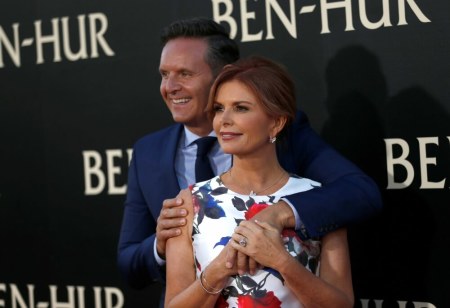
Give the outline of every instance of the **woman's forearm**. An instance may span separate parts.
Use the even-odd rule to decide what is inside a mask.
[[[316,276],[305,268],[299,262],[289,255],[283,266],[278,270],[284,279],[287,287],[289,287],[299,300],[306,308],[315,307],[322,307],[349,308],[353,307],[353,300],[347,297],[345,293],[320,278]]]

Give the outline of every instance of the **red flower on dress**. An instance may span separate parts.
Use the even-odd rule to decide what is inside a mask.
[[[259,297],[259,298],[248,295],[239,296],[238,299],[238,307],[247,308],[258,308],[263,307],[276,308],[281,307],[281,301],[274,295],[273,291],[268,291],[263,297]]]
[[[192,195],[192,199],[194,212],[194,215],[198,214],[200,210],[200,204],[198,198],[194,195]]]
[[[283,238],[295,238],[299,243],[303,243],[303,242],[294,229],[283,229],[282,233],[281,234]]]
[[[254,203],[247,211],[245,214],[246,221],[252,218],[254,216],[259,212],[268,207],[270,205],[262,203],[260,204]]]
[[[228,302],[225,299],[222,295],[220,296],[219,296],[215,304],[215,308],[228,308],[229,306]]]

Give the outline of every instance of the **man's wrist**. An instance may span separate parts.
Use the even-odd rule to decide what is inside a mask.
[[[294,212],[292,208],[288,203],[283,200],[280,200],[277,204],[277,208],[278,218],[280,223],[283,227],[284,228],[295,228],[296,226],[296,221]]]
[[[154,246],[154,255],[155,259],[158,264],[158,265],[163,266],[167,263],[166,262],[163,258],[163,257],[160,256],[157,250],[157,241],[155,237]]]

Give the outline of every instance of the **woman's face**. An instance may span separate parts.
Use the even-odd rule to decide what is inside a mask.
[[[277,120],[273,117],[269,116],[264,110],[259,100],[247,86],[236,80],[230,80],[220,85],[217,90],[214,105],[214,112],[213,127],[217,135],[220,145],[225,153],[236,155],[243,155],[257,152],[271,147],[269,138],[274,136],[280,131],[277,127]]]

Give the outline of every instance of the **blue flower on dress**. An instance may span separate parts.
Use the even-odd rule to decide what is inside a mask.
[[[223,246],[227,245],[227,244],[231,238],[230,236],[225,236],[227,237],[223,237],[219,240],[220,241],[216,243],[213,248],[214,248],[219,245],[223,245]]]
[[[200,187],[197,191],[193,192],[193,198],[194,206],[199,206],[198,219],[199,224],[203,221],[204,216],[208,217],[212,219],[218,219],[226,216],[223,208],[219,205],[222,201],[217,200],[210,194],[211,188],[208,181],[204,186]]]

